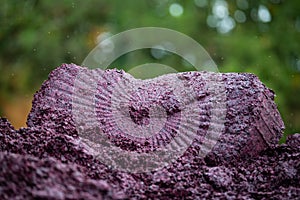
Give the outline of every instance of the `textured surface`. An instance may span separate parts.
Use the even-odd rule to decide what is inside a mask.
[[[204,161],[196,157],[188,159],[183,159],[169,167],[152,173],[133,174],[111,170],[84,152],[82,148],[76,143],[76,139],[56,132],[47,128],[43,130],[31,128],[14,131],[6,119],[1,119],[0,142],[1,149],[0,158],[1,162],[0,183],[1,199],[32,197],[54,197],[51,199],[58,199],[62,197],[79,199],[84,197],[99,198],[103,197],[121,199],[128,197],[132,198],[153,199],[161,198],[172,199],[193,199],[202,198],[217,199],[221,198],[228,199],[256,199],[261,198],[268,199],[272,198],[279,199],[297,199],[300,194],[300,149],[300,134],[296,134],[288,138],[287,144],[270,148],[262,152],[254,158],[223,165],[210,166]],[[40,170],[47,172],[47,176],[40,176]],[[93,191],[85,188],[90,184]],[[61,191],[57,195],[56,190]]]
[[[186,141],[181,136],[181,131],[192,127],[197,134],[193,138],[190,150],[201,152],[207,143],[212,143],[217,141],[207,141],[205,136],[209,134],[218,141],[213,149],[206,158],[211,164],[224,163],[247,156],[257,155],[261,150],[278,143],[284,127],[282,120],[273,101],[274,93],[268,89],[253,74],[244,74],[230,73],[226,74],[191,72],[167,75],[148,81],[138,81],[122,71],[111,70],[103,71],[98,69],[93,71],[74,65],[64,65],[51,73],[48,80],[44,83],[39,92],[35,94],[32,110],[28,118],[28,127],[41,126],[57,129],[60,122],[63,126],[62,130],[68,134],[74,131],[68,131],[76,125],[90,135],[82,137],[91,137],[92,134],[88,131],[91,127],[99,127],[101,133],[107,136],[113,144],[125,150],[133,150],[139,152],[148,152],[160,146],[166,146],[174,137],[179,135],[179,140]],[[152,105],[158,105],[167,112],[166,120],[163,124],[153,123],[149,125],[153,128],[148,137],[135,137],[139,130],[134,128],[132,124],[147,123],[155,117],[149,118],[149,111]],[[212,120],[213,114],[225,118]],[[124,107],[118,108],[122,103],[123,98],[127,101]],[[194,121],[185,123],[178,120],[187,119]],[[184,123],[183,127],[179,127],[178,123]],[[93,138],[100,138],[99,134]],[[221,102],[223,106],[217,107]],[[126,117],[127,112],[131,117]],[[161,125],[160,129],[154,128]],[[221,89],[214,89],[220,87],[221,82]],[[127,131],[121,128],[126,127]]]
[[[0,190],[1,188],[0,197],[2,199],[96,199],[113,199],[111,192],[111,187],[104,181],[97,181],[89,179],[76,168],[71,165],[65,165],[52,158],[47,158],[42,160],[28,155],[24,156],[18,154],[6,153],[0,152],[0,160],[1,164],[0,173],[1,178],[0,181]]]
[[[246,74],[222,74],[222,79],[225,83],[226,93],[226,114],[224,130],[212,151],[203,159],[199,154],[198,149],[209,125],[209,120],[204,118],[194,141],[184,154],[168,166],[158,170],[137,174],[111,169],[93,156],[89,148],[81,143],[72,113],[70,98],[76,74],[80,68],[74,65],[65,65],[51,73],[48,80],[43,84],[40,91],[35,94],[32,110],[28,118],[28,127],[16,131],[5,118],[0,120],[0,157],[1,163],[5,163],[0,171],[0,191],[1,199],[12,197],[20,198],[34,196],[38,198],[48,197],[53,199],[68,198],[105,198],[120,199],[124,198],[139,199],[190,199],[206,198],[211,199],[256,199],[260,198],[291,199],[297,199],[300,195],[300,135],[296,134],[289,137],[285,145],[276,145],[282,133],[283,124],[273,100],[274,94],[263,85],[254,75]],[[209,101],[212,96],[206,92],[201,92],[201,73],[185,73],[181,77],[190,81],[198,96],[197,102]],[[128,133],[119,133],[124,137],[115,139],[114,131],[110,137],[113,142],[126,150],[135,151],[147,149],[149,144],[138,145],[128,143]],[[127,110],[133,121],[142,124],[149,123],[147,108],[137,109],[133,107]],[[111,70],[103,72],[108,78],[104,80],[116,79],[123,76],[123,72]],[[173,104],[170,97],[166,102],[166,108],[171,108]],[[43,170],[47,170],[47,177],[40,176]],[[194,77],[199,77],[193,82]],[[14,174],[14,179],[10,178]],[[183,113],[179,111],[174,113]]]

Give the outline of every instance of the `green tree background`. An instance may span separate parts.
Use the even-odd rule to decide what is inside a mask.
[[[187,1],[179,0],[150,0],[146,1],[128,0],[124,1],[96,0],[23,0],[3,0],[0,7],[0,104],[0,115],[9,117],[15,126],[22,126],[28,113],[26,109],[13,109],[17,107],[30,107],[30,99],[46,78],[50,71],[63,63],[71,63],[81,64],[90,51],[97,45],[97,39],[107,35],[112,35],[133,28],[151,26],[169,28],[183,33],[195,39],[207,50],[217,64],[221,72],[250,72],[255,74],[270,88],[274,90],[277,95],[275,99],[286,125],[286,134],[300,132],[300,9],[300,1],[276,0],[263,0],[259,1],[245,0],[191,0]],[[117,67],[123,66],[126,71],[133,66],[151,61],[152,62],[165,63],[181,71],[193,70],[187,63],[174,55],[170,55],[159,58],[155,58],[149,51],[141,50],[122,57],[111,65]]]

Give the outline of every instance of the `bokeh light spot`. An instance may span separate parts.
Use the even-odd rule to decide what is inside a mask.
[[[258,11],[258,16],[260,20],[261,21],[265,23],[270,22],[271,20],[271,15],[267,7],[266,7],[262,5],[260,5]]]
[[[246,22],[246,18],[247,20],[245,13],[244,12],[240,10],[236,10],[234,14],[234,16],[235,20],[239,23],[242,23]]]
[[[171,16],[176,17],[180,17],[183,13],[184,9],[183,8],[180,4],[176,3],[172,3],[174,4],[171,4],[169,8],[169,13],[170,11]]]
[[[217,27],[218,21],[218,20],[215,15],[209,15],[207,18],[207,23],[209,27],[213,28]]]
[[[236,25],[234,19],[230,17],[225,17],[227,18],[222,19],[218,24],[217,30],[221,33],[225,34],[226,33],[230,32],[235,26]]]
[[[218,18],[222,19],[228,16],[229,13],[227,5],[227,2],[226,2],[222,0],[217,0],[213,6],[212,11],[214,15]]]

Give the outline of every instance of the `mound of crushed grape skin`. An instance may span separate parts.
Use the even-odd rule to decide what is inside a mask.
[[[227,162],[220,162],[212,157],[203,159],[192,154],[188,154],[170,165],[156,171],[141,173],[132,173],[111,169],[92,156],[79,142],[79,137],[69,112],[62,110],[56,110],[52,106],[39,112],[31,112],[30,117],[35,120],[30,122],[28,128],[14,129],[10,123],[4,118],[0,118],[0,199],[300,199],[300,134],[295,134],[288,137],[286,144],[278,145],[271,145],[257,155]]]
[[[275,146],[264,151],[257,157],[227,165],[208,166],[204,160],[195,158],[158,171],[150,173],[134,174],[111,170],[97,160],[86,154],[82,148],[76,144],[76,138],[50,130],[38,128],[24,128],[16,131],[5,118],[0,119],[0,145],[1,149],[0,156],[1,165],[0,172],[0,199],[26,199],[30,198],[55,199],[156,199],[197,199],[201,198],[216,199],[298,199],[300,194],[300,134],[295,134],[288,137],[286,144]]]

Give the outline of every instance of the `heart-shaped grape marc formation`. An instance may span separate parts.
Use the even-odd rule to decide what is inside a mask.
[[[140,151],[144,150],[148,151],[159,146],[164,146],[169,143],[178,131],[180,123],[183,122],[181,117],[185,110],[179,108],[184,106],[179,102],[178,93],[173,87],[165,82],[157,81],[141,81],[137,82],[130,76],[124,76],[117,84],[111,84],[112,90],[111,96],[107,94],[106,98],[96,98],[96,107],[97,117],[100,122],[101,130],[106,133],[116,133],[113,137],[119,137],[124,136],[122,141],[126,141],[129,137],[131,144],[123,145],[123,149],[130,147]],[[103,87],[98,87],[98,94],[104,94]],[[111,105],[109,112],[105,105]],[[123,79],[128,84],[125,86]],[[161,86],[165,84],[165,88]],[[121,83],[124,86],[120,87]]]
[[[256,155],[266,148],[277,143],[281,135],[284,125],[273,101],[274,95],[272,91],[268,89],[253,74],[243,74],[229,73],[225,74],[208,72],[188,72],[164,75],[153,79],[139,80],[121,70],[92,70],[71,64],[63,66],[53,71],[40,90],[35,96],[33,107],[28,119],[28,126],[41,125],[56,126],[38,117],[46,109],[50,108],[71,118],[72,123],[89,152],[111,167],[134,172],[150,171],[164,166],[183,156],[197,155],[211,164],[230,162],[235,159]]]
[[[166,165],[175,160],[187,150],[197,136],[209,140],[207,143],[212,144],[217,142],[216,137],[206,138],[205,131],[201,132],[199,127],[211,120],[214,113],[207,108],[214,107],[215,102],[219,99],[220,105],[224,105],[225,95],[214,95],[218,93],[206,86],[209,79],[220,77],[219,75],[211,73],[206,73],[201,76],[189,77],[193,74],[172,74],[149,80],[137,80],[130,75],[121,71],[109,70],[105,71],[99,70],[95,70],[81,69],[77,74],[73,88],[73,92],[69,95],[72,100],[72,114],[79,133],[84,138],[84,142],[94,150],[99,158],[110,165],[127,170],[134,171],[146,171],[155,169]],[[223,118],[213,121],[220,127],[224,127],[222,120],[224,121],[226,112],[225,105],[216,111],[223,113]],[[203,97],[203,92],[208,95],[214,96],[214,100]],[[200,83],[196,88],[194,83]],[[206,149],[212,148],[208,145]]]

